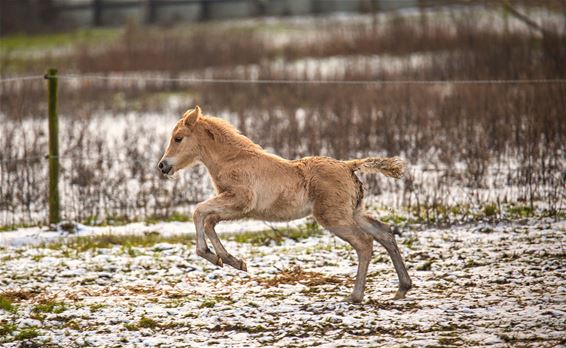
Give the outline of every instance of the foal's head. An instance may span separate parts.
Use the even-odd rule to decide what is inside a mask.
[[[199,118],[202,114],[199,105],[193,109],[188,111],[184,114],[182,119],[178,121],[173,131],[167,148],[158,166],[162,173],[170,176],[179,170],[196,163],[198,155],[198,139],[195,132],[195,127]]]

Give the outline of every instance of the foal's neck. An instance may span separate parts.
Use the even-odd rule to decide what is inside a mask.
[[[221,168],[236,160],[251,161],[262,153],[263,149],[248,138],[242,135],[228,123],[219,119],[207,117],[203,124],[204,134],[201,142],[200,155],[201,162],[206,166],[211,176],[216,180]]]

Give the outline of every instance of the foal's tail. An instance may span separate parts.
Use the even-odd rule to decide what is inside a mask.
[[[344,161],[353,171],[359,171],[363,173],[381,173],[387,176],[398,179],[402,177],[406,168],[406,164],[404,160],[398,157],[370,157],[368,158]]]

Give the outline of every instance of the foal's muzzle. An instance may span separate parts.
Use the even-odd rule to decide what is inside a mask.
[[[163,160],[159,162],[158,167],[160,169],[163,174],[169,174],[172,169],[173,166],[166,161],[168,160]]]

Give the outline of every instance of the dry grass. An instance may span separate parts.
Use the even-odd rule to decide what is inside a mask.
[[[302,284],[309,287],[329,284],[340,285],[350,284],[351,280],[342,278],[335,276],[326,276],[317,272],[309,272],[304,270],[299,266],[294,266],[294,267],[281,270],[277,275],[272,278],[266,279],[257,279],[256,281],[260,284],[267,287],[276,287],[282,284]]]
[[[11,290],[7,291],[4,291],[0,293],[0,298],[6,299],[12,302],[14,302],[18,303],[22,301],[25,301],[30,300],[34,298],[40,294],[36,293],[35,293],[28,290]]]

